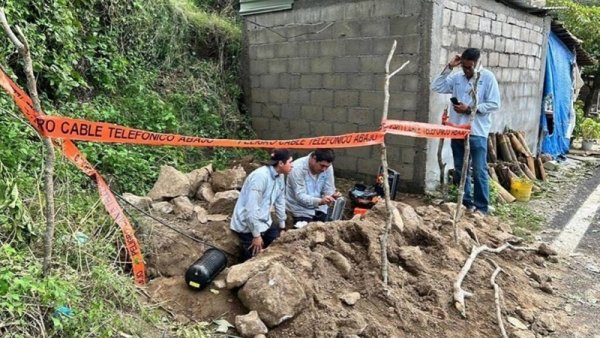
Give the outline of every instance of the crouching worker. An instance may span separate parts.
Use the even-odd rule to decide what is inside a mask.
[[[286,193],[287,207],[293,216],[295,224],[299,222],[326,221],[328,205],[332,204],[339,195],[335,188],[333,164],[335,157],[333,149],[318,149],[306,156],[298,159],[293,163],[293,168],[287,179],[287,189]]]
[[[285,227],[286,214],[285,209],[285,187],[284,174],[288,174],[292,168],[292,157],[287,149],[275,149],[271,154],[268,164],[253,171],[246,179],[243,185],[234,209],[230,227],[239,236],[242,253],[242,260],[244,261],[254,256],[270,245],[279,235],[280,229]],[[271,218],[271,209],[274,206],[278,224],[274,224]]]

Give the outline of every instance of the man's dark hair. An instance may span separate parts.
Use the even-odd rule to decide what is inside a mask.
[[[317,162],[325,161],[331,163],[335,160],[335,155],[333,149],[329,148],[324,148],[320,149],[316,149],[313,153],[312,156],[314,156]]]
[[[467,48],[462,54],[460,59],[474,61],[478,61],[480,57],[480,53],[479,49],[473,48]]]
[[[270,160],[266,163],[271,166],[277,166],[280,161],[284,163],[284,164],[288,161],[291,156],[291,155],[288,149],[282,148],[284,149],[273,149],[270,155]]]

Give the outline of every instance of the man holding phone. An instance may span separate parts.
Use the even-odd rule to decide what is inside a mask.
[[[491,113],[499,110],[501,105],[500,95],[497,80],[491,71],[478,67],[480,56],[480,50],[473,48],[468,48],[460,55],[453,56],[440,75],[435,78],[432,84],[432,90],[438,93],[452,95],[451,100],[452,104],[449,110],[449,120],[452,124],[461,125],[471,123],[470,146],[470,158],[472,167],[473,185],[473,195],[471,195],[471,175],[467,174],[463,203],[469,210],[477,210],[485,214],[489,214],[489,180],[487,168],[487,140],[491,125]],[[454,161],[454,183],[458,184],[460,180],[464,154],[464,140],[452,139],[451,146]],[[472,104],[472,91],[477,80],[477,104],[475,108]],[[460,66],[462,70],[452,73],[453,68]]]

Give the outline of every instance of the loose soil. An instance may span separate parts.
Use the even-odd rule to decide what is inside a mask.
[[[488,337],[500,335],[490,277],[495,267],[487,260],[492,259],[504,270],[496,279],[503,291],[503,313],[524,323],[530,330],[519,330],[505,321],[508,332],[522,337],[551,334],[555,330],[565,329],[567,313],[560,306],[560,299],[541,290],[539,281],[543,281],[552,293],[552,284],[547,279],[555,264],[534,252],[507,250],[499,254],[485,253],[479,256],[463,283],[463,288],[475,295],[466,300],[467,318],[463,319],[454,306],[452,285],[474,246],[485,245],[497,247],[509,241],[520,242],[511,233],[511,227],[497,218],[468,213],[459,222],[459,243],[454,242],[452,222],[453,203],[436,206],[428,205],[422,198],[402,195],[398,198],[405,229],[393,227],[389,240],[389,286],[381,282],[381,249],[379,239],[385,224],[381,202],[362,219],[311,224],[303,229],[291,229],[285,232],[267,250],[250,261],[263,259],[279,263],[289,270],[303,288],[307,298],[301,311],[292,318],[269,330],[268,337],[326,337],[347,336],[376,337],[463,337],[467,336]],[[158,303],[180,322],[210,321],[223,318],[234,324],[236,315],[249,313],[237,296],[238,289],[218,289],[214,284],[199,293],[186,288],[183,276],[186,270],[208,247],[191,240],[162,225],[146,221],[139,236],[146,247],[149,274],[152,278],[147,289],[154,303]],[[228,230],[228,222],[191,223],[171,218],[170,225],[233,253],[237,253],[237,237]],[[349,274],[327,258],[333,252],[340,254],[351,266]],[[339,297],[349,292],[359,292],[362,298],[353,306],[345,305]],[[237,263],[236,257],[230,257],[230,265]],[[227,274],[226,270],[217,278],[223,280]],[[229,334],[237,334],[232,327]],[[533,272],[537,278],[530,278]]]

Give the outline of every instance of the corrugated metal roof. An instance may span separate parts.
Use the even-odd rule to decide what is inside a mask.
[[[240,15],[248,15],[264,13],[291,9],[293,4],[293,0],[240,0]]]
[[[574,50],[576,54],[576,61],[578,65],[583,66],[590,65],[594,65],[597,61],[588,52],[583,49],[582,45],[583,41],[578,38],[566,29],[561,22],[553,20],[551,24],[551,31],[556,34],[561,41],[571,50]]]

